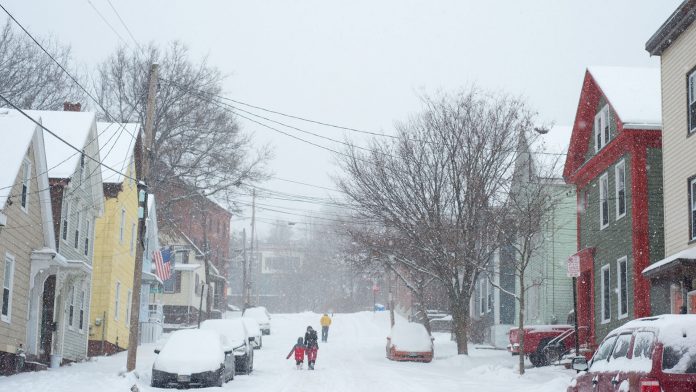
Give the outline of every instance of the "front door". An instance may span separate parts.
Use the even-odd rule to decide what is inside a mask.
[[[43,292],[41,305],[42,309],[41,315],[40,334],[40,341],[39,348],[40,360],[45,363],[50,363],[50,357],[52,344],[52,340],[54,328],[54,305],[56,282],[56,275],[51,275],[45,280],[43,287]]]

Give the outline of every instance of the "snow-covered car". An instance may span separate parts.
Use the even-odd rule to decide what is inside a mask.
[[[398,322],[392,327],[390,335],[387,337],[386,354],[387,358],[391,360],[400,361],[431,362],[433,358],[434,352],[433,339],[422,324],[410,322]]]
[[[221,386],[226,382],[234,378],[235,372],[233,348],[224,346],[224,338],[217,332],[209,330],[189,329],[173,332],[162,348],[154,350],[158,355],[154,362],[152,370],[151,386],[158,387],[182,386],[186,387],[193,386]]]
[[[262,348],[262,333],[258,323],[255,319],[248,317],[240,317],[245,326],[249,337],[253,337],[255,339],[251,342],[254,349],[258,349]]]
[[[261,330],[264,335],[270,335],[271,331],[271,326],[270,324],[271,316],[265,307],[260,306],[258,307],[253,307],[245,309],[243,313],[243,317],[249,317],[255,319],[258,323]]]
[[[583,357],[573,358],[572,367],[580,372],[568,387],[567,392],[622,391],[658,392],[662,391],[679,392],[696,390],[696,315],[663,315],[633,320],[610,332],[600,345],[589,362]]]
[[[201,325],[200,329],[207,329],[215,331],[221,334],[225,340],[225,345],[232,347],[235,360],[235,373],[240,374],[250,374],[253,369],[254,353],[253,342],[256,338],[248,336],[246,328],[243,321],[239,319],[213,319],[204,321]]]

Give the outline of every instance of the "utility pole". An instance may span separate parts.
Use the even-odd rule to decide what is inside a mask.
[[[242,235],[242,242],[243,262],[242,260],[243,266],[242,271],[243,275],[242,280],[242,287],[241,294],[242,308],[246,309],[248,302],[247,290],[248,284],[248,265],[246,247],[246,230],[247,229],[243,228]]]
[[[252,190],[252,210],[251,233],[251,245],[249,261],[249,267],[247,285],[246,289],[247,291],[245,305],[245,309],[250,306],[251,296],[251,290],[253,270],[252,265],[253,265],[254,255],[255,229],[255,202],[256,196],[255,187]]]
[[[158,64],[152,64],[151,66],[147,100],[145,125],[143,139],[143,147],[141,161],[141,177],[138,181],[138,199],[140,204],[139,213],[138,232],[139,244],[136,248],[131,307],[127,362],[127,371],[134,371],[136,366],[137,349],[139,338],[139,323],[143,259],[146,238],[145,237],[146,221],[148,214],[147,190],[152,160],[153,162],[152,147],[154,137],[153,132],[158,74]]]

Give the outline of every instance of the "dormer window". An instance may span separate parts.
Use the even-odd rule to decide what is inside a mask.
[[[606,105],[596,114],[594,123],[595,145],[595,152],[597,152],[603,148],[609,141],[610,137],[609,118],[609,107],[610,106]]]

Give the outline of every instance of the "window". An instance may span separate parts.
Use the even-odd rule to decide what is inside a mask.
[[[633,354],[632,358],[642,358],[651,359],[653,346],[654,346],[655,335],[651,332],[637,332],[634,341]]]
[[[87,169],[85,163],[85,153],[83,152],[81,153],[80,162],[80,179],[81,183],[85,181]]]
[[[71,330],[72,329],[74,324],[75,300],[75,288],[76,287],[72,286],[69,293],[69,303],[68,322],[68,326]]]
[[[11,310],[13,289],[14,259],[10,254],[6,254],[5,259],[2,296],[2,307],[0,313],[0,320],[10,323],[11,318]]]
[[[85,220],[85,225],[84,246],[84,255],[87,256],[89,255],[89,249],[90,233],[91,235],[90,228],[90,222],[88,217],[86,217]]]
[[[131,227],[131,231],[130,248],[130,253],[133,254],[134,254],[136,238],[137,228],[136,230],[136,225],[134,222]]]
[[[622,334],[617,338],[612,355],[613,360],[614,359],[627,357],[629,351],[630,343],[632,338],[632,334]]]
[[[127,310],[125,322],[126,325],[129,325],[130,321],[132,305],[132,291],[130,290],[128,290],[127,297]]]
[[[22,165],[22,177],[21,200],[21,207],[25,212],[27,211],[29,190],[30,183],[31,177],[31,163],[25,159]]]
[[[171,274],[170,279],[164,281],[164,293],[181,293],[181,272],[179,271],[172,270]]]
[[[480,313],[482,316],[485,312],[486,308],[486,300],[487,296],[485,292],[486,288],[485,282],[482,278],[479,282],[479,289],[480,293],[479,297],[480,307]]]
[[[196,272],[195,276],[194,287],[194,292],[196,295],[200,295],[199,291],[200,289],[199,280],[199,276]]]
[[[606,338],[601,344],[595,353],[592,359],[592,364],[591,369],[594,364],[602,361],[606,361],[609,357],[611,353],[615,343],[616,339],[616,335]]]
[[[122,209],[121,212],[120,224],[119,231],[119,240],[122,245],[123,243],[124,237],[125,223],[126,213],[125,209]]]
[[[601,313],[601,317],[602,323],[608,323],[611,319],[610,286],[610,265],[606,265],[601,268]]]
[[[67,237],[69,229],[69,218],[71,214],[71,209],[72,203],[68,202],[66,202],[66,207],[65,212],[63,217],[62,228],[62,239],[67,242]]]
[[[488,312],[492,311],[494,299],[493,296],[494,296],[494,292],[491,281],[487,279],[487,310]]]
[[[606,173],[600,177],[599,186],[600,184],[600,228],[603,229],[607,227],[609,222],[608,211],[609,211],[608,202],[608,187],[609,189],[608,180],[608,174]]]
[[[80,217],[80,210],[81,208],[78,204],[78,210],[76,213],[76,219],[74,235],[74,248],[78,250],[79,244],[79,238],[81,222]]]
[[[690,238],[692,240],[696,240],[696,177],[690,178],[689,188],[690,210],[690,231],[691,229]]]
[[[121,286],[120,282],[116,282],[115,291],[115,300],[114,319],[118,320],[120,304],[120,290]]]
[[[84,290],[81,290],[80,302],[79,319],[79,329],[84,332],[84,315],[85,307],[86,295]]]
[[[625,171],[625,161],[621,160],[615,167],[615,183],[616,213],[616,218],[617,220],[626,215],[626,194]]]
[[[628,283],[627,257],[625,256],[617,260],[617,273],[618,315],[619,320],[628,316],[628,293],[627,289]]]
[[[688,77],[688,124],[689,134],[696,132],[696,70],[693,70]]]
[[[595,132],[595,151],[597,152],[603,148],[609,141],[610,136],[609,117],[609,107],[610,106],[606,105],[596,114],[594,128]]]

